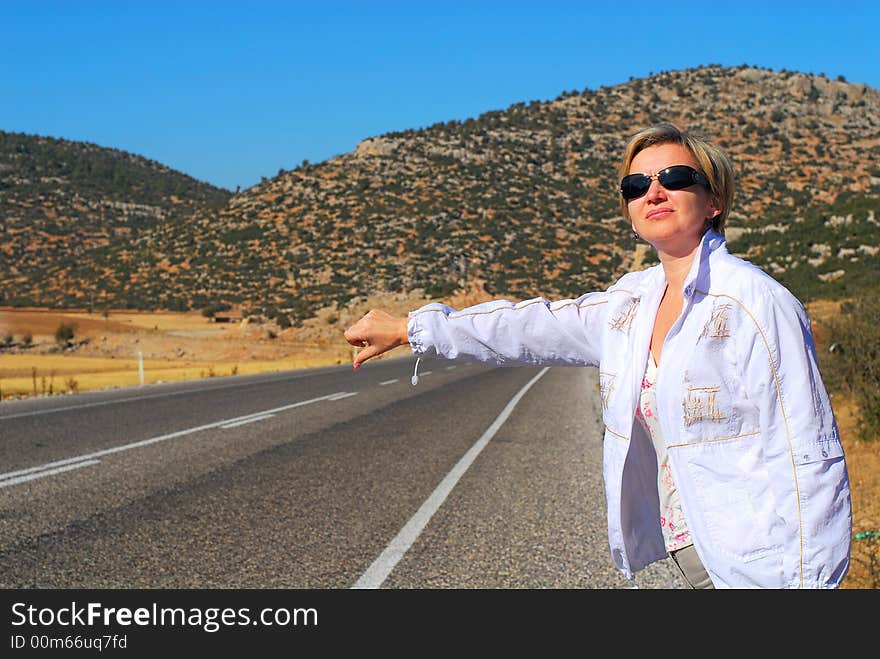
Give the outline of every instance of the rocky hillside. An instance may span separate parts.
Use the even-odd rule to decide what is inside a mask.
[[[8,303],[82,307],[92,293],[109,306],[182,309],[226,304],[297,324],[320,308],[341,307],[367,297],[423,289],[428,296],[446,296],[456,290],[479,288],[494,296],[572,296],[608,283],[627,269],[652,259],[634,245],[628,226],[620,217],[616,192],[616,164],[629,135],[650,124],[665,120],[711,136],[733,156],[738,176],[737,204],[729,219],[731,246],[785,279],[790,272],[809,295],[845,292],[846,287],[877,276],[878,219],[880,210],[880,91],[866,86],[804,73],[712,66],[663,73],[596,90],[564,92],[555,101],[520,103],[470,119],[367,138],[352,153],[285,172],[233,197],[216,211],[203,207],[146,224],[138,232],[121,233],[97,221],[93,226],[107,237],[103,244],[83,246],[37,271],[20,267],[15,275],[2,273]],[[4,237],[3,251],[16,265],[27,261],[24,249],[40,250],[55,239],[28,226],[28,239]],[[20,218],[6,219],[20,228],[28,225]]]
[[[37,304],[62,305],[77,300],[80,307],[93,287],[89,281],[68,277],[82,261],[90,262],[102,248],[117,248],[136,241],[146,232],[165,223],[185,226],[185,219],[198,212],[222,208],[231,196],[230,192],[207,184],[155,162],[130,153],[86,143],[0,131],[0,277],[0,304],[13,304],[31,301]],[[113,303],[125,306],[125,284],[121,282],[117,290],[124,298],[114,298]]]

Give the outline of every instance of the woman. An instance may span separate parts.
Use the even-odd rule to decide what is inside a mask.
[[[656,248],[660,265],[624,275],[607,290],[553,303],[541,297],[523,302],[492,301],[459,311],[433,302],[399,319],[374,309],[345,332],[348,342],[363,347],[354,363],[355,371],[368,359],[407,342],[417,356],[464,357],[505,365],[577,365],[598,367],[605,428],[603,457],[610,547],[614,562],[627,578],[654,561],[671,556],[692,588],[835,588],[850,567],[851,505],[847,469],[834,415],[818,369],[809,320],[803,307],[789,291],[758,268],[728,253],[723,235],[733,196],[733,172],[730,160],[714,143],[665,124],[642,130],[629,141],[621,167],[621,208],[636,235]]]

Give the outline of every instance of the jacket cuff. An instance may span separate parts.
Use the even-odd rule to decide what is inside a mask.
[[[425,332],[418,319],[411,311],[408,315],[409,319],[407,325],[407,336],[413,354],[420,355],[425,352],[424,337]]]

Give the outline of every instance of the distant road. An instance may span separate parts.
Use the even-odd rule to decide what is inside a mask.
[[[602,429],[594,369],[493,368],[460,362],[422,361],[419,386],[410,385],[414,359],[370,361],[357,375],[345,366],[159,385],[0,403],[0,588],[631,588],[614,568],[608,551],[601,473]],[[681,587],[665,561],[638,575],[639,587]]]

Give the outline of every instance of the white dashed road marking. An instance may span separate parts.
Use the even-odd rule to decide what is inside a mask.
[[[259,412],[219,421],[103,450],[88,454],[44,464],[38,466],[0,474],[0,488],[31,480],[60,473],[91,464],[96,464],[100,457],[181,437],[212,428],[229,428],[268,418],[279,412],[326,400],[333,401],[355,395],[357,392],[338,392],[331,394]]]

